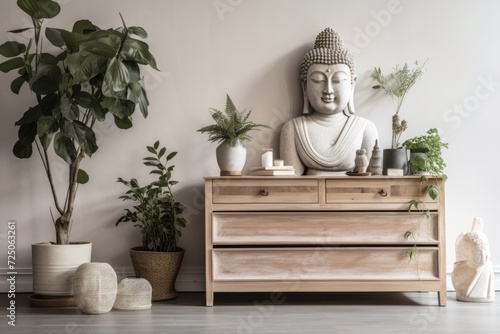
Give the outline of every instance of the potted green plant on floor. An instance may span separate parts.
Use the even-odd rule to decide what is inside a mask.
[[[186,221],[182,214],[185,209],[184,205],[175,200],[172,190],[177,181],[172,180],[173,165],[169,165],[169,161],[174,158],[177,152],[167,153],[166,147],[160,147],[159,140],[152,146],[146,146],[151,155],[144,158],[144,165],[152,168],[150,174],[158,175],[158,179],[144,186],[140,186],[139,182],[134,178],[128,181],[121,178],[117,181],[128,187],[128,192],[119,198],[134,203],[133,207],[125,209],[125,213],[120,217],[116,223],[118,225],[123,222],[132,222],[139,230],[142,236],[142,246],[131,248],[130,254],[136,275],[147,279],[152,287],[152,299],[157,301],[176,298],[175,281],[183,259],[184,250],[178,247],[178,242],[182,234],[182,229],[186,227]]]
[[[406,120],[400,119],[400,110],[405,99],[410,90],[423,74],[425,69],[425,63],[420,65],[417,60],[413,69],[406,63],[402,66],[398,64],[394,67],[394,71],[390,75],[386,76],[383,74],[380,67],[374,67],[371,77],[378,83],[371,88],[383,90],[392,100],[394,106],[395,112],[392,117],[392,128],[391,149],[383,149],[383,174],[387,174],[387,168],[398,168],[406,171],[407,153],[405,149],[401,149],[400,144],[401,136],[408,126]]]
[[[90,261],[90,247],[85,247],[86,255],[82,255],[80,260],[67,253],[77,245],[70,245],[70,231],[78,186],[89,181],[89,175],[80,167],[84,158],[91,157],[98,149],[94,127],[111,115],[117,128],[126,129],[132,127],[132,117],[138,105],[143,117],[147,116],[149,104],[141,77],[140,65],[148,65],[157,70],[156,62],[146,43],[136,38],[147,38],[147,33],[142,27],[128,27],[122,19],[122,26],[115,29],[102,30],[87,20],[76,21],[71,31],[58,28],[45,28],[46,40],[42,37],[44,20],[56,17],[61,9],[57,2],[49,0],[17,0],[18,7],[27,14],[34,25],[30,28],[14,30],[10,33],[21,33],[31,29],[33,36],[26,44],[15,41],[8,41],[0,46],[0,54],[10,59],[0,64],[0,71],[5,72],[16,71],[19,76],[11,84],[12,93],[18,94],[23,86],[28,88],[34,98],[33,104],[15,124],[19,126],[18,139],[13,148],[14,156],[24,159],[30,158],[33,152],[37,152],[42,162],[43,171],[47,176],[52,194],[56,217],[53,218],[56,235],[54,243],[33,244],[33,292],[48,295],[72,295],[72,275],[80,263]],[[65,189],[60,194],[53,179],[52,151],[67,164],[69,176]],[[38,263],[37,260],[46,260],[53,255],[64,258],[64,264]],[[43,49],[50,44],[58,49],[52,55]],[[55,273],[52,268],[62,268],[64,273]],[[46,278],[46,283],[41,282],[40,278]]]
[[[196,131],[209,134],[209,141],[220,143],[216,150],[216,154],[217,160],[222,176],[233,175],[241,175],[246,159],[246,150],[243,143],[252,139],[248,132],[252,130],[260,130],[260,128],[269,128],[269,126],[255,123],[249,120],[251,114],[251,110],[238,111],[230,97],[226,94],[226,106],[224,111],[211,108],[209,111],[215,123],[201,128]]]

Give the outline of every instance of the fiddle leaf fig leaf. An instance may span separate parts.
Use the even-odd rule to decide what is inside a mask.
[[[20,90],[25,82],[27,82],[27,77],[23,75],[13,80],[10,86],[11,90],[14,94],[19,94]]]
[[[88,109],[92,108],[94,104],[94,100],[93,96],[89,93],[84,91],[78,91],[74,96],[75,102],[80,106],[86,109]]]
[[[129,27],[128,30],[129,34],[132,34],[137,36],[141,38],[147,38],[148,36],[147,32],[141,27],[137,26],[131,26],[133,27]]]
[[[59,131],[54,137],[54,149],[57,155],[63,159],[67,164],[71,164],[75,160],[77,156],[77,152],[74,145],[72,140]]]
[[[6,42],[0,46],[0,54],[5,57],[9,58],[17,56],[24,53],[26,50],[26,46],[23,44],[13,41],[8,41]]]
[[[104,38],[103,40],[95,41],[88,41],[81,44],[80,49],[80,50],[84,50],[94,54],[108,58],[113,58],[115,55],[116,57],[117,49],[109,44],[104,42]]]
[[[13,153],[17,158],[24,159],[30,158],[32,154],[32,144],[28,145],[24,144],[20,141],[17,141],[14,146],[13,149]]]
[[[79,108],[77,104],[73,103],[65,96],[64,95],[61,99],[60,109],[63,116],[66,120],[71,121],[77,120],[79,118],[80,112]]]
[[[114,121],[116,126],[120,129],[128,129],[132,127],[133,125],[132,121],[127,117],[126,117],[122,119],[116,116],[114,116]]]
[[[30,123],[32,124],[26,124],[19,127],[18,134],[19,141],[26,145],[31,145],[34,141],[36,137],[37,133],[37,127],[35,123]]]
[[[58,15],[60,11],[60,7],[58,3],[51,0],[18,0],[17,5],[26,13],[31,17],[35,19],[45,19],[45,18],[49,19],[54,17]]]
[[[16,34],[25,32],[25,31],[33,29],[32,27],[26,27],[28,28],[24,28],[7,31],[10,33],[16,33]]]
[[[42,53],[40,59],[41,62],[48,65],[57,65],[58,61],[59,61],[57,57],[51,54],[47,53]]]
[[[42,112],[40,106],[36,106],[32,108],[30,108],[23,114],[22,118],[14,124],[18,126],[26,124],[35,123],[36,123],[42,114]]]
[[[25,63],[22,57],[17,57],[8,60],[2,63],[0,63],[0,71],[4,72],[5,73],[9,72],[12,70],[24,67]]]
[[[108,109],[112,114],[121,119],[132,115],[135,109],[135,105],[132,101],[119,99],[115,98],[107,97],[103,101],[102,106]]]
[[[149,48],[147,44],[141,41],[131,38],[125,40],[122,50],[120,54],[125,60],[129,60],[134,61],[140,64],[149,65],[156,70],[158,70],[154,56],[150,53]]]
[[[73,26],[72,31],[80,34],[85,34],[91,32],[100,30],[100,28],[94,25],[91,21],[83,19],[84,20],[79,20],[75,22]]]
[[[86,41],[87,38],[83,35],[78,33],[66,31],[66,30],[61,29],[60,32],[65,46],[66,46],[69,53],[74,53],[79,51],[79,47],[82,42]]]
[[[56,118],[51,115],[47,115],[45,116],[41,116],[37,123],[37,132],[38,136],[42,136],[46,134],[47,133],[55,133],[59,129],[59,125]]]
[[[54,133],[52,132],[46,132],[44,135],[40,136],[39,137],[43,147],[44,147],[45,150],[48,150],[50,146],[50,144],[54,135]]]
[[[61,35],[62,29],[59,29],[47,27],[45,30],[45,35],[48,40],[55,46],[60,47],[64,46],[65,44],[64,40]]]
[[[62,79],[62,73],[59,67],[54,65],[43,68],[38,73],[33,79],[31,83],[31,90],[37,94],[43,95],[47,95],[55,92],[59,90],[59,85]]]
[[[71,122],[64,122],[62,129],[61,129],[65,136],[76,141],[83,151],[90,157],[98,148],[96,141],[95,133],[86,125],[82,122],[76,120]]]
[[[130,78],[130,74],[127,67],[120,61],[116,58],[113,58],[110,62],[107,69],[104,79],[108,87],[110,87],[112,91],[119,92],[123,91],[127,86],[129,82]]]
[[[102,73],[106,70],[106,59],[91,53],[75,53],[67,56],[65,63],[73,77],[76,82],[83,83],[87,81],[91,80],[96,76]]]
[[[141,112],[146,119],[148,112],[149,100],[148,100],[145,89],[142,86],[140,82],[134,82],[129,84],[129,86],[127,98],[139,105]]]
[[[81,169],[79,169],[77,175],[77,183],[81,184],[85,184],[89,181],[89,177],[88,173]]]

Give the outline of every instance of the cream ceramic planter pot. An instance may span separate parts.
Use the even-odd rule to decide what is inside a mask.
[[[73,295],[73,278],[77,269],[81,264],[90,262],[92,245],[91,243],[72,243],[68,245],[59,245],[46,242],[40,243],[32,244],[33,291],[35,294],[47,296],[69,296]]]
[[[223,142],[217,147],[216,152],[217,162],[221,171],[219,175],[223,176],[242,175],[242,170],[245,164],[246,160],[246,148],[239,142],[233,147],[229,146],[227,142]]]

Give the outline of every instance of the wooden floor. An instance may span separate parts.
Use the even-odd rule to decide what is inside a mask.
[[[454,293],[448,293],[448,307],[438,307],[436,293],[345,293],[263,294],[216,294],[214,307],[204,307],[205,298],[204,293],[181,293],[177,299],[163,302],[154,302],[151,310],[139,311],[112,311],[103,315],[94,316],[81,314],[74,308],[37,308],[29,306],[27,294],[16,294],[16,328],[7,325],[9,320],[5,315],[9,300],[6,294],[0,295],[1,314],[0,333],[34,333],[38,334],[75,333],[104,333],[108,334],[119,333],[211,333],[215,334],[286,333],[321,333],[344,334],[365,333],[376,334],[443,333],[463,334],[480,333],[500,333],[500,293],[497,292],[496,301],[491,303],[468,303],[456,301]]]

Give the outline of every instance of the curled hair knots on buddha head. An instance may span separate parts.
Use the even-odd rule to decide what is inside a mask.
[[[351,53],[346,49],[345,49],[343,41],[341,37],[336,31],[331,28],[327,28],[317,35],[315,42],[314,48],[305,55],[301,64],[301,72],[300,76],[301,80],[305,82],[306,80],[308,68],[313,64],[324,64],[328,65],[335,64],[345,64],[350,68],[352,81],[356,79],[355,70],[355,61]]]

